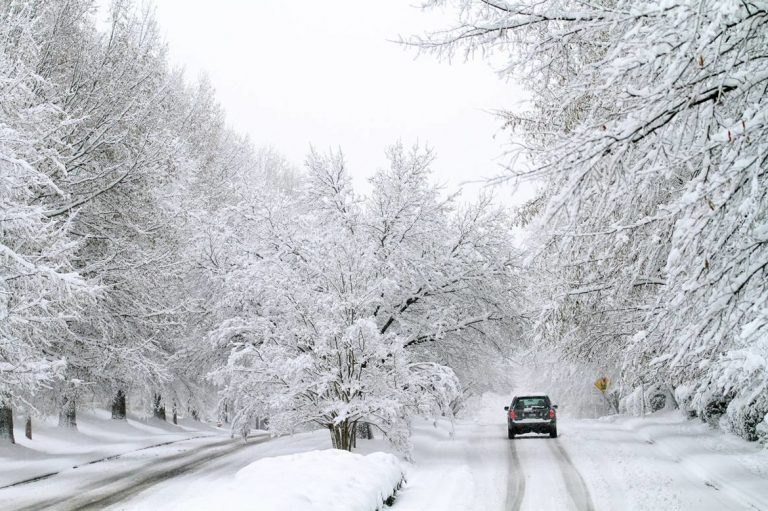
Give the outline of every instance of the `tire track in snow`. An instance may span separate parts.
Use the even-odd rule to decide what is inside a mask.
[[[582,511],[594,511],[595,507],[587,487],[581,475],[573,463],[565,450],[559,440],[552,439],[546,443],[558,459],[562,475],[569,495],[576,509]]]
[[[150,475],[138,481],[133,485],[106,495],[95,496],[71,509],[79,511],[100,510],[123,501],[138,494],[155,485],[178,476],[191,472],[201,466],[235,452],[261,443],[269,439],[268,437],[246,444],[239,443],[229,448],[221,450],[203,458],[196,458],[180,466],[175,467],[170,470]]]
[[[203,438],[210,437],[214,435],[199,435],[155,444],[144,447],[103,457],[89,461],[85,461],[79,464],[75,465],[68,469],[64,469],[40,475],[1,486],[0,490],[19,486],[44,480],[59,474],[65,470],[69,470],[76,469],[90,465],[120,458],[138,452],[165,446],[177,443]]]
[[[522,466],[517,452],[516,443],[510,440],[510,451],[509,460],[508,481],[507,496],[505,508],[508,511],[520,511],[525,493],[525,478],[522,471]]]
[[[114,473],[108,477],[90,482],[83,487],[77,488],[77,493],[67,496],[63,496],[18,508],[17,511],[35,511],[43,509],[58,509],[75,510],[100,509],[120,502],[168,479],[190,472],[207,463],[245,448],[257,445],[268,440],[268,436],[245,444],[229,439],[201,446],[163,458],[159,458],[143,465]],[[217,449],[223,446],[230,446],[223,449]],[[117,484],[123,480],[122,486]]]

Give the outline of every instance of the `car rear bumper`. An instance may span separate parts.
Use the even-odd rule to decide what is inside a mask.
[[[516,434],[535,433],[550,433],[556,426],[556,420],[544,420],[528,421],[525,420],[521,421],[508,421],[508,429]]]

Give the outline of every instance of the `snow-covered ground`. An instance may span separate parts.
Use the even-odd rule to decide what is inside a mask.
[[[187,509],[179,505],[194,503],[195,498],[206,498],[210,495],[219,495],[234,483],[238,472],[260,459],[296,454],[330,448],[330,438],[327,431],[316,431],[274,439],[253,445],[207,464],[199,470],[191,471],[155,485],[126,501],[118,503],[107,509],[115,510],[152,511],[159,509]],[[253,502],[249,497],[239,503],[227,499],[227,509],[232,511],[248,509]],[[255,482],[249,482],[245,491],[258,491]]]
[[[768,450],[734,436],[715,431],[698,421],[687,420],[678,412],[666,412],[644,417],[611,417],[595,420],[576,420],[560,414],[558,440],[536,435],[519,436],[514,440],[506,439],[504,406],[512,399],[487,393],[456,425],[455,440],[448,440],[448,426],[440,423],[437,429],[416,428],[416,462],[408,473],[408,484],[401,493],[396,509],[404,511],[452,509],[473,510],[580,509],[615,510],[707,510],[768,509]]]
[[[702,510],[768,509],[768,450],[732,435],[713,430],[699,421],[687,420],[676,410],[644,417],[609,417],[601,419],[567,422],[560,442],[584,478],[597,509]]]
[[[707,510],[768,509],[768,450],[734,436],[715,431],[698,421],[687,420],[678,412],[666,412],[644,417],[609,417],[597,420],[569,419],[566,415],[559,418],[559,439],[527,434],[508,441],[503,407],[512,399],[487,393],[455,426],[455,438],[450,441],[448,424],[439,424],[437,428],[417,426],[415,437],[415,462],[407,473],[408,482],[395,505],[398,511],[423,511],[451,509],[471,510],[584,509],[611,510]]]
[[[178,425],[152,418],[146,419],[129,418],[125,421],[111,421],[109,411],[97,409],[79,413],[77,430],[58,428],[56,418],[52,417],[47,420],[34,420],[32,440],[27,439],[24,434],[24,422],[22,417],[15,417],[14,430],[16,445],[0,444],[0,488],[32,478],[91,463],[97,460],[162,444],[169,444],[191,438],[225,434],[224,431],[200,422],[184,419],[180,420]]]
[[[259,459],[236,472],[233,478],[225,478],[201,491],[196,484],[194,493],[188,492],[183,497],[166,489],[166,494],[149,492],[146,496],[137,499],[129,506],[133,509],[162,509],[184,511],[206,511],[216,509],[260,509],[274,511],[293,511],[297,510],[318,511],[332,510],[339,511],[373,511],[381,508],[400,486],[403,478],[401,463],[394,455],[380,452],[364,455],[333,449],[325,449]],[[125,508],[119,504],[115,509]]]
[[[594,420],[569,419],[565,413],[559,418],[559,439],[527,434],[508,441],[503,407],[510,398],[486,394],[452,426],[446,421],[414,423],[413,462],[396,461],[394,457],[371,453],[390,450],[384,440],[362,441],[358,457],[329,451],[330,441],[326,430],[273,439],[261,435],[245,444],[220,434],[131,453],[115,459],[64,472],[42,481],[0,490],[0,509],[76,509],[148,510],[163,509],[203,509],[215,501],[230,510],[334,510],[354,497],[370,503],[382,497],[398,478],[400,465],[405,466],[407,482],[397,494],[393,511],[477,511],[542,509],[651,510],[768,509],[768,450],[686,419],[678,412],[666,412],[644,417],[611,417]],[[0,464],[0,477],[9,478],[5,457]]]

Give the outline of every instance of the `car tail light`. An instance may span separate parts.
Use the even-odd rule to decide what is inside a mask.
[[[549,417],[550,419],[554,419],[556,415],[555,410],[552,408],[550,408],[549,413]]]
[[[514,420],[516,419],[516,415],[514,410],[512,409],[510,410],[509,411],[509,418],[510,420]]]

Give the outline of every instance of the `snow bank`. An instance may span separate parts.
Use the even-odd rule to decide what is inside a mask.
[[[658,412],[641,417],[615,415],[595,420],[565,421],[561,423],[562,436],[559,440],[582,475],[598,509],[657,510],[677,510],[768,509],[768,450],[728,433],[712,428],[698,420],[689,420],[678,410]]]
[[[383,509],[384,503],[399,487],[403,479],[403,469],[395,455],[377,452],[365,456],[335,449],[329,449],[261,459],[238,471],[233,481],[217,488],[204,496],[174,503],[172,509],[190,511],[215,509],[269,511],[371,511]]]

